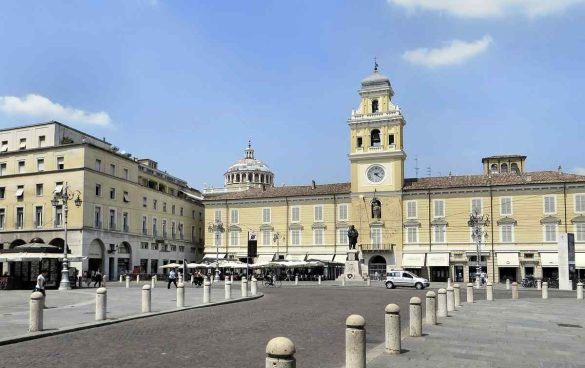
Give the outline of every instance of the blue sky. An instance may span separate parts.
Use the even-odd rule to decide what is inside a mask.
[[[204,183],[221,186],[225,169],[242,156],[247,140],[251,138],[258,158],[265,160],[275,173],[277,184],[309,184],[313,178],[319,183],[349,181],[347,117],[360,101],[357,92],[361,80],[371,72],[374,55],[378,58],[382,73],[389,76],[396,94],[394,100],[406,114],[406,175],[412,177],[417,156],[422,177],[430,166],[433,175],[480,173],[482,156],[515,153],[528,155],[528,170],[555,170],[559,164],[566,171],[585,170],[584,119],[583,114],[585,75],[585,0],[449,0],[191,1],[141,0],[66,2],[18,1],[0,2],[0,127],[7,127],[55,119],[108,140],[125,151],[158,160],[161,168],[188,180],[193,187],[202,188]]]

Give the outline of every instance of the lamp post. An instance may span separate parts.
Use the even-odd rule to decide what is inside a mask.
[[[468,223],[472,230],[472,238],[476,243],[477,262],[476,263],[476,287],[479,287],[480,283],[480,275],[482,268],[480,264],[481,258],[481,243],[484,236],[487,237],[487,232],[483,231],[483,227],[489,225],[489,217],[486,215],[481,215],[477,209],[471,213]]]
[[[223,223],[220,219],[216,219],[214,223],[210,223],[208,226],[208,230],[210,233],[214,233],[215,237],[216,253],[216,260],[215,281],[219,282],[220,277],[219,276],[219,245],[221,241],[221,235],[225,230]]]
[[[284,236],[278,232],[276,232],[273,236],[273,242],[275,242],[277,246],[276,258],[277,262],[280,258],[279,257],[279,243],[280,239],[283,239],[284,241]]]
[[[70,188],[66,181],[60,191],[54,193],[53,199],[51,200],[51,204],[55,207],[62,205],[64,214],[64,237],[63,258],[60,284],[58,290],[70,290],[71,288],[69,280],[69,269],[67,233],[68,215],[68,201],[73,200],[76,207],[80,207],[82,203],[81,196],[81,192],[77,190],[72,193],[69,192]]]

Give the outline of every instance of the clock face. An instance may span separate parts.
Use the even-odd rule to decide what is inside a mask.
[[[373,183],[379,183],[384,179],[385,175],[385,171],[383,167],[379,165],[373,165],[368,168],[368,169],[366,174],[369,181]]]

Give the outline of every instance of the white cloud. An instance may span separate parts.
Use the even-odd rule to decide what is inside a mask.
[[[70,123],[91,124],[95,125],[106,126],[111,124],[111,117],[105,112],[101,112],[93,113],[55,103],[43,96],[35,94],[29,94],[22,98],[13,96],[0,96],[0,111],[7,115],[22,116],[32,117],[44,120],[54,120],[66,123]]]
[[[578,167],[573,170],[574,173],[578,175],[585,175],[585,167]]]
[[[407,51],[403,53],[402,58],[413,64],[420,65],[427,67],[439,67],[460,64],[486,51],[494,40],[488,35],[487,35],[477,41],[468,42],[457,40],[449,41],[444,47],[432,49],[424,48],[419,48]]]
[[[532,18],[541,17],[562,12],[573,5],[585,3],[585,0],[387,0],[391,3],[403,7],[410,11],[422,10],[431,11],[443,12],[453,16],[465,18],[480,18],[501,17],[518,15],[525,16]]]

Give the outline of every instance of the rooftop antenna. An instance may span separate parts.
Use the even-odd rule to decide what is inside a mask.
[[[374,57],[374,72],[376,73],[378,72],[378,68],[377,57]]]
[[[417,178],[419,177],[419,173],[418,158],[419,157],[415,156],[415,177]]]

